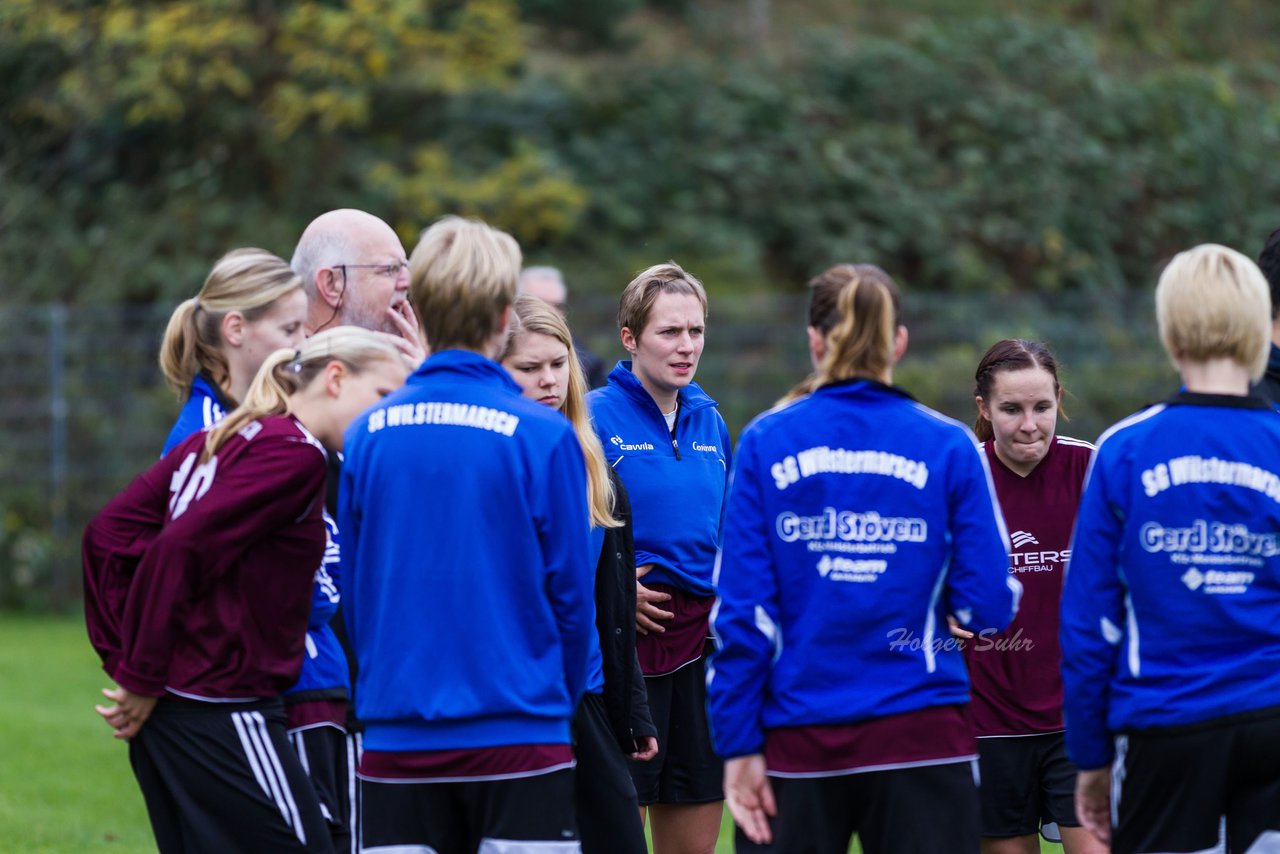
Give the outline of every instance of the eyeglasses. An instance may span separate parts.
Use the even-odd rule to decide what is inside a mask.
[[[372,269],[377,276],[395,279],[399,278],[402,273],[407,271],[409,266],[407,261],[399,261],[389,264],[344,264],[334,265],[334,269],[342,269],[345,278],[347,269]]]

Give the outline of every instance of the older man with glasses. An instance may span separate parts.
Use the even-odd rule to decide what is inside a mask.
[[[319,216],[303,231],[290,265],[302,279],[309,304],[305,328],[308,335],[336,326],[353,325],[385,333],[393,340],[411,369],[419,366],[427,355],[418,320],[406,298],[409,284],[408,263],[398,235],[382,220],[361,210],[338,209]],[[356,674],[340,607],[330,622],[342,644],[347,662],[327,662],[328,682],[300,685],[286,699],[289,731],[326,810],[334,846],[338,854],[356,854],[360,840],[358,792],[355,771],[363,746],[362,724],[355,718],[353,685]],[[325,561],[340,574],[341,535],[336,525],[340,454],[330,455],[325,520],[331,537]],[[333,701],[346,700],[345,707]]]
[[[409,282],[407,258],[399,238],[384,221],[368,213],[352,209],[340,209],[321,214],[302,233],[290,266],[302,277],[309,304],[306,327],[309,335],[333,326],[352,325],[392,334],[406,357],[416,365],[425,357],[417,319],[406,299]]]

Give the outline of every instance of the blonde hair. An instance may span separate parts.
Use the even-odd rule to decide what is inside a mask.
[[[528,333],[547,335],[567,347],[569,375],[566,395],[560,410],[570,422],[580,443],[586,461],[588,485],[588,503],[592,525],[611,529],[623,523],[613,516],[615,493],[601,444],[591,424],[585,399],[587,389],[584,372],[573,345],[571,333],[562,315],[544,300],[523,293],[514,302],[509,336],[499,362],[515,354],[519,336]]]
[[[1175,365],[1178,357],[1198,362],[1206,362],[1216,358],[1227,358],[1248,369],[1254,381],[1265,372],[1271,328],[1271,306],[1267,281],[1253,260],[1234,250],[1217,244],[1204,244],[1177,254],[1161,274],[1155,295],[1157,320],[1162,344]]]
[[[202,461],[216,453],[229,438],[249,423],[266,416],[290,413],[290,397],[308,386],[332,362],[339,361],[354,373],[361,373],[375,361],[384,360],[398,363],[401,355],[385,334],[351,326],[343,326],[320,332],[305,341],[299,350],[281,349],[268,356],[251,383],[244,401],[208,432]]]
[[[229,366],[222,352],[222,322],[227,313],[238,310],[247,320],[256,320],[268,311],[278,299],[303,286],[302,280],[283,259],[265,250],[256,248],[240,248],[228,252],[215,263],[196,298],[183,301],[173,312],[165,330],[158,362],[167,382],[182,400],[189,394],[194,378],[202,371],[206,371],[223,392],[229,396],[230,381]]]
[[[510,235],[477,221],[447,215],[424,231],[409,260],[411,278],[409,295],[433,352],[454,348],[480,351],[499,328],[502,313],[515,299],[522,259],[518,244]]]
[[[619,330],[626,328],[637,338],[641,335],[658,296],[664,293],[671,293],[695,296],[700,302],[704,317],[708,314],[708,300],[706,292],[701,282],[673,261],[656,265],[641,272],[625,287],[620,299],[617,320]]]
[[[900,296],[896,284],[882,269],[873,265],[854,265],[842,264],[829,269],[810,282],[816,297],[819,293],[832,305],[824,310],[815,327],[827,329],[828,344],[824,358],[817,370],[799,383],[780,399],[779,404],[787,403],[810,393],[824,385],[855,377],[880,379],[892,368],[896,328],[900,323]]]

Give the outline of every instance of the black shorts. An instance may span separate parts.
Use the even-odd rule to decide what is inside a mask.
[[[332,852],[330,835],[313,787],[287,737],[283,704],[278,700],[247,703],[210,703],[162,697],[129,748],[130,760],[143,794],[160,852],[246,852]]]
[[[626,759],[613,735],[602,694],[586,694],[573,720],[574,753],[576,759],[574,795],[579,833],[584,854],[644,854],[647,850],[634,785],[628,772]]]
[[[1260,714],[1235,716],[1232,721],[1162,732],[1132,733],[1116,737],[1116,757],[1112,769],[1112,853],[1117,854],[1145,852],[1217,850],[1221,829],[1225,821],[1227,851],[1280,850],[1280,710],[1272,709]],[[1271,847],[1250,848],[1264,834]]]
[[[287,733],[303,767],[312,782],[319,800],[322,813],[328,825],[334,849],[339,854],[347,854],[353,850],[351,791],[353,787],[353,768],[350,764],[350,747],[347,733],[333,725],[322,724],[293,730]]]
[[[1058,732],[1034,735],[978,738],[982,836],[997,838],[1019,837],[1044,832],[1045,837],[1059,842],[1057,827],[1079,827],[1074,808],[1074,794],[1077,769],[1067,756],[1064,733]]]
[[[919,854],[923,852],[946,852],[950,854],[978,854],[980,845],[976,764],[973,760],[943,764],[811,778],[769,777],[779,814],[769,821],[774,839],[768,846],[751,842],[736,828],[735,849],[740,854],[749,852],[825,854],[847,854],[853,834],[858,834],[863,854]]]
[[[396,851],[432,851],[438,854],[475,854],[479,852],[514,852],[526,849],[544,854],[575,854],[580,850],[574,817],[573,769],[563,768],[547,773],[506,779],[459,782],[389,782],[360,779],[362,851],[373,853],[383,846]],[[528,842],[537,842],[536,846],[520,846]]]
[[[669,674],[645,678],[651,716],[656,729],[660,752],[648,762],[628,761],[640,805],[661,804],[698,804],[723,800],[723,762],[715,753],[710,733],[706,708],[705,668],[705,656]]]

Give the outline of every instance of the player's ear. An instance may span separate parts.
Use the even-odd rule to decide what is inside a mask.
[[[229,346],[238,347],[243,343],[245,320],[241,312],[233,310],[226,313],[222,320],[221,329],[223,339]]]
[[[337,272],[337,268],[328,267],[317,270],[315,277],[316,292],[322,301],[334,309],[338,309],[342,306],[343,292],[345,285],[345,277]]]
[[[348,371],[346,365],[336,359],[328,363],[324,370],[324,380],[326,393],[330,396],[336,398],[340,396],[343,383],[347,380]]]

